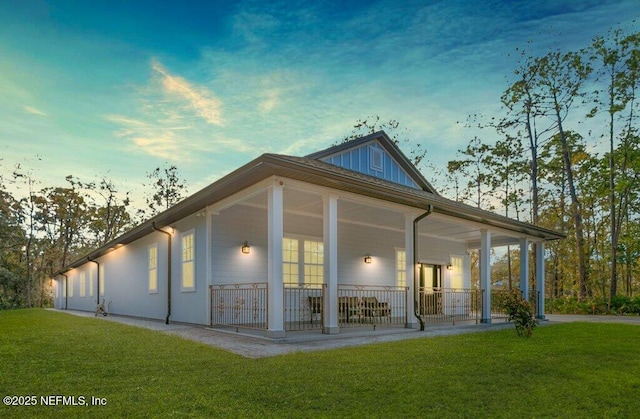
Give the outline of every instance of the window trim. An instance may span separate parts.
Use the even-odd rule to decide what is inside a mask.
[[[284,284],[302,285],[308,287],[319,287],[325,284],[324,271],[324,240],[320,237],[291,234],[283,234],[283,240],[296,240],[298,243],[298,258],[297,262],[287,262],[283,260],[283,275],[282,279]],[[306,263],[305,258],[305,243],[309,242],[319,243],[323,245],[323,264],[311,263]],[[307,282],[306,273],[306,266],[312,266],[314,267],[321,266],[322,278],[321,282]],[[284,264],[297,265],[297,282],[285,282],[284,271]]]
[[[99,297],[104,297],[105,293],[105,264],[101,262],[99,269],[99,275],[100,277],[99,282],[100,290]]]
[[[182,233],[180,242],[181,258],[181,292],[195,292],[196,290],[195,260],[196,246],[195,233],[195,229],[191,229]],[[192,236],[191,259],[185,260],[184,247],[184,238],[191,235]],[[192,266],[191,270],[192,278],[193,286],[185,286],[185,264],[190,263]]]
[[[79,297],[82,298],[86,297],[86,273],[83,271],[79,273]]]
[[[94,270],[90,268],[89,267],[88,284],[88,293],[90,298],[93,298],[94,296],[94,288],[93,284],[95,279],[95,277],[93,274]]]
[[[395,247],[395,271],[396,275],[395,276],[395,286],[407,287],[407,279],[406,274],[407,276],[406,261],[406,252],[405,248]],[[399,260],[398,253],[403,251],[404,255],[403,265],[399,265]],[[400,274],[404,274],[403,284],[400,283]]]
[[[452,268],[449,272],[449,284],[450,288],[455,289],[464,289],[465,281],[464,275],[465,265],[465,258],[463,255],[451,254],[449,257]],[[456,266],[456,260],[459,260],[459,266]],[[455,279],[459,284],[453,284]],[[455,287],[454,285],[459,285]]]
[[[384,151],[381,149],[374,146],[369,146],[369,166],[371,170],[379,172],[384,172]]]
[[[147,256],[148,276],[148,294],[157,294],[159,289],[158,284],[158,243],[156,242],[148,246]],[[151,266],[152,256],[152,250],[155,250],[154,267]],[[154,283],[155,287],[152,287],[152,272],[154,275]]]

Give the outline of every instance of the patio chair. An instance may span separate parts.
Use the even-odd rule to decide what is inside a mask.
[[[324,302],[323,301],[323,297],[319,296],[308,296],[310,315],[311,324],[313,324],[314,314],[320,314],[320,318],[322,322],[322,315]]]
[[[384,317],[390,318],[391,314],[391,309],[389,306],[388,302],[379,302],[376,297],[362,297],[363,316],[372,319],[375,317],[381,318]]]

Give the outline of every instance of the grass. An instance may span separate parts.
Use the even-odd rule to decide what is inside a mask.
[[[640,327],[626,324],[571,323],[538,328],[530,339],[518,338],[513,329],[491,332],[394,342],[308,353],[298,353],[263,359],[248,359],[211,347],[158,332],[52,311],[33,309],[1,312],[0,317],[0,395],[37,396],[39,406],[0,406],[0,417],[319,417],[635,417],[640,409]],[[39,397],[50,395],[100,397],[107,399],[107,406],[41,406]]]

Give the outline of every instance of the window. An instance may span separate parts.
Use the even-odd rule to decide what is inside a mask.
[[[157,242],[148,247],[148,293],[158,293],[157,263]]]
[[[315,240],[307,240],[296,238],[283,238],[283,282],[286,283],[298,284],[319,285],[323,284],[323,279],[324,273],[323,242]]]
[[[182,278],[181,291],[195,291],[194,253],[195,255],[194,242],[194,233],[192,229],[191,231],[187,232],[182,235]]]
[[[79,276],[80,287],[79,292],[79,297],[85,297],[86,295],[86,276],[85,272],[81,272]]]
[[[105,294],[105,269],[104,264],[101,264],[99,269],[99,273],[100,281],[99,279],[100,292],[100,296],[104,296]]]
[[[396,249],[396,286],[407,287],[406,278],[406,253],[404,249]]]
[[[74,295],[74,281],[72,277],[69,277],[68,280],[69,281],[68,286],[68,297],[73,297]]]
[[[323,256],[323,242],[304,240],[304,284],[320,285],[323,284],[324,265]]]
[[[70,281],[66,277],[62,283],[62,297],[66,298],[67,296],[67,291],[68,281]]]
[[[91,268],[89,271],[89,297],[93,297],[94,293],[94,283],[95,279],[94,276],[94,272]]]
[[[369,147],[370,155],[370,169],[377,171],[383,171],[384,166],[383,165],[384,155],[382,150],[378,148],[373,147]]]
[[[450,257],[452,268],[450,272],[450,283],[451,288],[456,289],[461,289],[464,287],[463,280],[463,257],[457,256],[452,256]]]
[[[298,239],[283,238],[283,279],[284,283],[298,283],[299,262]]]

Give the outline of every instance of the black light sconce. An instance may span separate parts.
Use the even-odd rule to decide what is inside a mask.
[[[244,241],[243,246],[242,244],[241,250],[243,254],[249,254],[250,252],[250,247],[247,241]]]
[[[372,262],[372,258],[370,254],[367,254],[364,258],[364,263],[369,264],[373,263]]]

